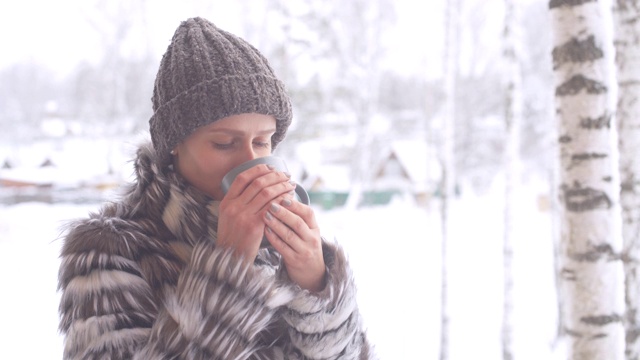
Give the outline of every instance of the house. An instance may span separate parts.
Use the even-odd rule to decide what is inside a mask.
[[[0,171],[0,187],[9,187],[20,188],[31,187],[48,188],[52,187],[54,181],[55,166],[51,160],[47,158],[37,167],[16,167],[11,166],[9,160],[5,160],[5,164]]]
[[[63,201],[77,202],[101,199],[103,192],[117,187],[125,181],[125,175],[132,172],[131,165],[123,159],[126,155],[112,146],[112,142],[102,139],[65,138],[58,140],[43,140],[25,145],[17,145],[11,148],[0,149],[0,160],[3,165],[0,169],[0,203],[14,203],[24,201],[42,201],[46,202]],[[117,164],[121,164],[119,169]]]
[[[371,190],[378,192],[386,192],[411,193],[420,204],[429,200],[437,191],[440,181],[442,169],[436,154],[435,148],[425,141],[415,140],[398,140],[390,143],[388,148],[382,154],[373,170],[371,184]]]
[[[309,194],[311,203],[322,207],[323,209],[328,210],[335,207],[344,205],[350,192],[350,168],[346,165],[333,165],[319,165],[312,167],[306,168],[301,179],[301,185],[306,189]]]
[[[51,202],[51,193],[55,180],[55,166],[51,160],[47,159],[38,166],[32,167],[14,167],[9,159],[5,159],[2,167],[0,170],[0,203],[13,203],[29,201]]]
[[[436,155],[435,149],[425,141],[411,140],[391,141],[387,147],[369,154],[373,158],[367,182],[361,188],[360,205],[388,204],[395,195],[407,195],[414,198],[419,203],[427,202],[437,191],[441,175],[441,167]],[[344,205],[353,187],[350,163],[334,163],[328,164],[324,162],[323,156],[327,151],[325,142],[318,141],[301,144],[297,150],[296,155],[297,161],[286,160],[291,163],[290,168],[295,169],[294,180],[298,181],[308,192],[312,203],[320,205],[326,209]],[[352,150],[345,146],[341,150],[347,154],[353,154]],[[338,151],[334,147],[330,151]]]

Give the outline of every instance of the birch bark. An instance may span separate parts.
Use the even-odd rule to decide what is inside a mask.
[[[442,147],[440,154],[442,166],[441,217],[442,248],[441,283],[441,317],[440,360],[449,360],[449,328],[448,289],[448,249],[450,222],[450,213],[451,201],[454,194],[455,164],[455,131],[456,109],[456,84],[458,72],[458,57],[459,37],[458,39],[460,5],[459,0],[448,0],[446,6],[444,69],[444,86],[445,96]]]
[[[626,311],[625,316],[626,348],[625,352],[627,360],[640,360],[640,316],[638,305],[640,298],[640,280],[638,272],[638,263],[640,256],[640,102],[640,0],[615,0],[614,5],[614,19],[618,93],[618,101],[616,120],[619,138],[621,189],[620,197],[623,221],[622,226],[624,243],[623,258],[625,274],[625,299]]]
[[[504,39],[504,57],[506,68],[506,96],[505,103],[506,107],[505,120],[506,139],[505,150],[505,193],[504,216],[503,263],[503,307],[502,330],[502,360],[510,360],[514,359],[512,334],[513,330],[513,271],[512,267],[514,234],[514,217],[516,209],[514,195],[519,182],[519,134],[522,115],[522,84],[520,44],[522,40],[521,32],[520,7],[517,0],[506,0]]]
[[[616,95],[610,3],[602,0],[550,0],[549,5],[552,22],[553,42],[553,65],[555,77],[556,114],[558,129],[561,230],[560,274],[564,329],[569,345],[569,359],[617,360],[624,357],[624,331],[622,320],[624,309],[623,293],[624,289],[621,255],[622,243],[619,196],[619,180],[616,132],[614,124],[614,112]]]

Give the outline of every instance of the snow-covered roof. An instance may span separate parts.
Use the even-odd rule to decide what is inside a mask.
[[[310,189],[314,186],[321,186],[318,190],[344,191],[348,191],[351,185],[350,176],[350,168],[346,165],[321,165],[314,168],[308,179],[302,184]]]
[[[12,168],[0,169],[0,179],[9,180],[15,182],[42,185],[69,186],[94,182],[107,176],[116,178],[128,175],[129,171],[125,170],[131,166],[126,155],[122,150],[122,146],[118,147],[115,141],[89,139],[70,139],[58,141],[43,141],[24,146],[10,148],[6,147],[0,149],[0,161],[9,163]]]
[[[413,183],[425,183],[439,179],[441,172],[441,166],[437,158],[434,148],[425,141],[415,140],[399,140],[391,142],[387,155],[382,157],[382,161],[386,161],[394,154]],[[384,162],[379,165],[384,167]]]

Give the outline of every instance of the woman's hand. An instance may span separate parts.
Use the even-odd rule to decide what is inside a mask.
[[[233,248],[235,253],[247,262],[253,262],[256,256],[265,231],[264,215],[272,202],[295,189],[295,185],[290,180],[287,174],[277,171],[266,165],[258,165],[239,174],[233,182],[220,204],[219,211],[218,229],[216,246],[227,248]]]
[[[322,249],[322,243],[319,229],[312,209],[308,206],[297,201],[293,201],[287,197],[278,202],[272,202],[264,216],[264,221],[266,225],[265,233],[267,238],[274,248],[282,255],[289,277],[301,287],[313,292],[318,292],[324,288],[325,274],[325,266]]]

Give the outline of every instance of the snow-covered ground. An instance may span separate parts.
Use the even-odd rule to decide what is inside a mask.
[[[344,210],[316,211],[325,236],[337,238],[347,250],[359,284],[359,300],[370,338],[376,346],[381,359],[394,360],[437,359],[440,334],[440,277],[441,251],[440,228],[436,203],[430,210],[399,200],[387,206],[348,211]],[[2,295],[0,299],[0,359],[61,359],[62,338],[57,332],[57,308],[59,296],[56,292],[60,228],[67,220],[84,216],[98,205],[80,205],[25,203],[11,206],[0,206],[0,272],[2,279]],[[483,196],[465,195],[453,205],[453,227],[448,252],[450,335],[450,359],[501,359],[502,277],[502,193],[498,184],[493,191]],[[560,350],[554,346],[556,323],[556,303],[553,276],[551,229],[549,213],[539,210],[537,204],[539,189],[527,188],[520,192],[516,212],[516,234],[514,254],[515,297],[514,312],[514,341],[517,360],[560,359]]]

